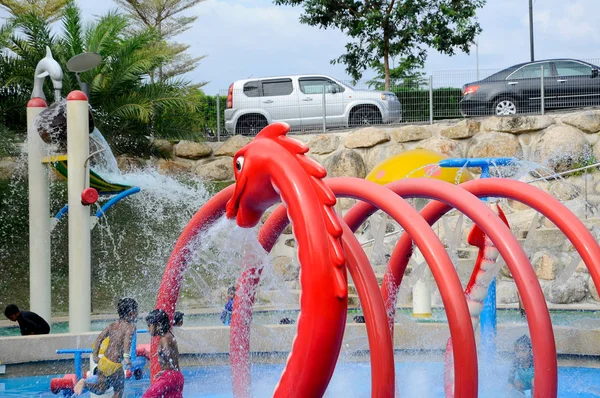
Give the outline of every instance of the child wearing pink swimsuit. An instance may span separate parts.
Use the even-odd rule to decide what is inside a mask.
[[[151,386],[141,398],[183,398],[182,394],[184,385],[184,378],[180,370],[178,360],[178,348],[176,340],[174,336],[171,332],[171,323],[166,313],[162,310],[154,310],[149,313],[146,319],[151,336],[160,336],[160,340],[157,354],[161,370],[155,377]]]
[[[181,398],[183,397],[182,393],[184,384],[184,378],[181,372],[173,370],[166,370],[158,373],[155,378],[153,383],[143,396],[143,398]]]

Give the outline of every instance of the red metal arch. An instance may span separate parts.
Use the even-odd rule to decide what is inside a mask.
[[[226,203],[232,195],[235,187],[231,186],[219,192],[204,205],[192,218],[181,234],[176,243],[163,274],[156,301],[156,308],[165,310],[171,320],[175,310],[180,289],[184,274],[188,266],[189,256],[190,255],[189,246],[200,232],[207,229],[217,220],[224,215]],[[158,347],[159,338],[157,337],[151,339],[151,363],[150,367],[151,375],[151,380],[153,380],[155,375],[160,371],[160,366],[156,355]]]
[[[395,384],[393,344],[390,329],[379,327],[387,323],[387,316],[376,278],[365,254],[353,233],[342,223],[344,230],[342,239],[347,260],[347,268],[355,282],[365,316],[368,337],[371,353],[373,396],[384,397],[393,397]],[[262,268],[249,265],[238,279],[238,289],[231,321],[230,336],[230,346],[231,370],[235,397],[250,396],[249,388],[251,384],[249,355],[250,349],[250,327],[256,288],[260,282]],[[279,206],[260,229],[258,239],[265,250],[269,253],[279,237],[288,224],[287,214],[284,206]]]
[[[483,227],[488,220],[484,213],[478,209],[489,208],[474,196],[462,188],[444,182],[427,179],[407,179],[387,185],[391,190],[404,197],[425,197],[445,202],[432,202],[422,210],[421,214],[431,225],[453,207],[467,215],[490,237],[506,262],[513,275],[524,304],[531,333],[535,365],[536,396],[544,397],[557,396],[557,371],[556,350],[550,317],[540,285],[526,255],[506,226],[496,217],[495,223],[499,226],[491,228]],[[412,246],[412,240],[406,232],[401,238],[392,254],[382,286],[382,294],[388,308],[388,316],[393,316],[394,305],[389,306],[400,285]],[[346,215],[345,219],[350,227],[360,225],[375,209],[364,203],[359,203]],[[488,189],[492,189],[486,178],[469,182],[471,186],[486,181]],[[502,187],[511,185],[512,180],[502,180],[502,184],[495,188],[502,192]],[[446,189],[434,189],[434,185],[446,186]],[[482,196],[489,196],[484,191]],[[528,263],[527,267],[519,266]],[[510,235],[504,235],[506,230]]]
[[[463,187],[479,196],[507,197],[529,205],[542,213],[567,235],[584,260],[596,285],[600,280],[600,248],[585,226],[563,205],[551,196],[529,185],[512,180],[481,179],[464,183]],[[214,196],[193,218],[183,232],[169,261],[162,281],[157,300],[157,307],[164,308],[171,317],[175,307],[183,274],[187,266],[188,244],[201,230],[211,224],[222,215],[225,204],[233,192],[233,186]],[[390,263],[390,269],[393,278],[400,282],[405,265],[402,260],[410,249],[412,240],[408,239],[408,246],[402,244],[406,238],[402,238],[395,250]],[[424,209],[424,216],[432,223],[450,208],[443,203],[435,202]],[[263,245],[272,245],[279,234],[261,230]],[[395,190],[404,195],[409,188],[419,191],[422,186],[407,187],[406,182],[417,182],[407,180],[401,183]],[[359,204],[350,212],[359,212],[361,207],[369,213],[371,205]],[[389,294],[388,288],[391,284],[385,283],[382,288],[384,295]],[[288,221],[284,218],[278,222],[285,227]],[[536,388],[536,396],[540,396],[544,393]],[[478,222],[493,241],[493,236]],[[258,281],[259,275],[255,274],[250,277]],[[524,288],[517,282],[520,292]],[[527,295],[523,295],[524,301],[528,301]],[[553,342],[550,348],[555,351]],[[556,379],[549,373],[550,379]],[[555,352],[551,355],[555,360]],[[498,245],[499,250],[504,246]],[[540,367],[536,364],[536,369]]]
[[[394,396],[394,367],[393,348],[390,332],[387,328],[375,327],[386,322],[385,309],[376,279],[360,245],[353,234],[346,229],[344,244],[348,258],[348,267],[361,295],[371,299],[363,301],[363,308],[368,319],[369,338],[370,342],[379,342],[379,349],[374,350],[380,354],[374,368],[377,380],[375,384],[379,387],[378,396]],[[189,259],[189,246],[200,232],[207,229],[224,214],[226,203],[232,195],[234,187],[232,186],[220,192],[206,203],[194,216],[185,228],[177,242],[163,275],[155,308],[163,308],[172,319],[181,285]],[[234,379],[235,396],[248,396],[250,382],[249,373],[249,356],[241,354],[249,351],[241,349],[245,343],[249,346],[249,328],[254,297],[253,287],[259,283],[261,268],[248,268],[240,278],[231,326],[230,346],[232,361],[232,375]],[[272,223],[263,227],[259,239],[265,250],[270,251],[277,238],[286,226],[288,222],[283,206],[282,223],[276,224]],[[152,378],[160,369],[156,355],[151,357],[151,370]],[[158,339],[153,339],[151,352],[157,352]],[[269,241],[269,236],[275,236],[275,240]]]
[[[558,200],[549,194],[529,184],[514,180],[507,180],[495,178],[474,180],[461,184],[462,188],[479,197],[500,197],[512,199],[527,205],[541,213],[556,225],[566,236],[580,255],[587,267],[597,289],[600,288],[600,246],[596,240],[580,219]]]
[[[337,196],[350,197],[368,201],[375,204],[395,219],[416,237],[416,242],[433,269],[433,275],[438,283],[445,306],[448,310],[448,316],[451,335],[462,340],[456,345],[455,353],[456,395],[465,397],[477,395],[477,359],[472,327],[461,285],[453,266],[443,246],[431,228],[425,224],[414,208],[386,188],[361,179],[351,178],[335,178],[325,180]],[[284,209],[280,206],[269,218],[259,233],[259,239],[267,251],[275,243],[279,235],[288,223]],[[235,361],[243,365],[244,369],[237,369],[237,371],[249,377],[249,364],[247,359],[249,355],[248,324],[241,321],[246,330],[240,330],[240,335],[236,337],[236,352],[232,351],[231,355],[241,355]],[[250,280],[246,275],[239,280],[258,284],[258,279],[254,278]],[[252,310],[246,308],[240,310],[239,317],[246,316]],[[247,274],[260,275],[256,270],[249,270]],[[247,288],[243,292],[251,292],[254,288]]]

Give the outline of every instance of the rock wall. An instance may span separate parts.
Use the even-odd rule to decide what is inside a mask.
[[[310,149],[309,155],[326,167],[330,176],[348,176],[363,177],[378,163],[388,157],[406,150],[421,148],[433,150],[454,157],[488,157],[509,156],[537,163],[546,168],[545,173],[564,171],[600,158],[600,147],[597,143],[600,130],[600,110],[588,110],[576,112],[536,116],[494,117],[441,122],[431,125],[409,125],[397,127],[369,127],[348,131],[314,134],[293,135],[298,139],[306,143]],[[182,141],[174,145],[166,141],[156,140],[156,146],[173,154],[173,159],[157,161],[159,169],[166,173],[189,172],[210,180],[225,181],[232,179],[233,171],[231,159],[235,152],[251,139],[235,135],[223,143],[199,143]]]

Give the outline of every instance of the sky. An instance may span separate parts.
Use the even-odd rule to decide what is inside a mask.
[[[196,70],[185,76],[193,82],[209,81],[203,90],[210,95],[225,91],[233,81],[246,78],[308,73],[326,74],[342,80],[350,80],[343,65],[331,65],[329,61],[343,54],[347,39],[339,30],[325,30],[301,24],[298,20],[303,8],[275,6],[271,0],[204,0],[187,13],[199,17],[190,29],[174,39],[191,45],[189,52],[195,56],[206,55]],[[600,25],[596,22],[600,11],[600,0],[534,0],[535,59],[566,57],[595,61],[600,58]],[[486,5],[476,14],[483,31],[478,39],[480,76],[530,59],[528,0],[488,0]],[[477,61],[475,45],[469,55],[461,53],[451,57],[430,50],[424,72],[433,75],[435,86],[461,85],[475,79]],[[117,6],[110,0],[77,0],[87,21]],[[372,73],[366,72],[365,78],[372,78]],[[7,14],[0,11],[0,18]]]

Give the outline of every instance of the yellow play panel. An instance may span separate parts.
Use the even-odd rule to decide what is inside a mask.
[[[422,149],[416,149],[403,152],[393,156],[381,162],[367,175],[366,179],[381,185],[385,185],[406,178],[431,178],[441,180],[452,183],[462,183],[474,178],[466,169],[454,168],[442,168],[437,164],[442,160],[449,157],[433,151]]]

